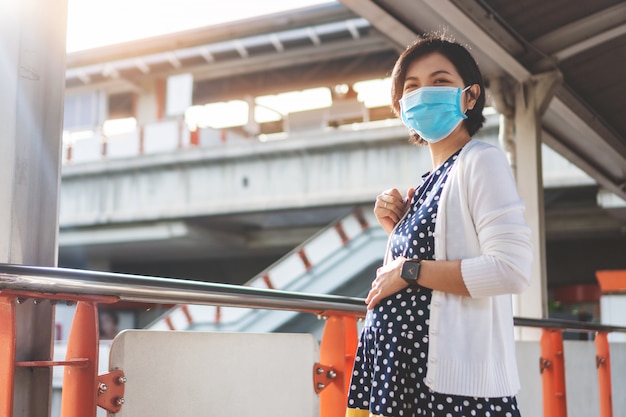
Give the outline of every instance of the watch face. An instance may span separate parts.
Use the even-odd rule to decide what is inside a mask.
[[[415,281],[418,277],[420,265],[419,262],[413,261],[405,261],[402,268],[402,278]]]
[[[417,275],[418,268],[418,264],[411,262],[406,268],[406,273],[408,277],[415,278]]]

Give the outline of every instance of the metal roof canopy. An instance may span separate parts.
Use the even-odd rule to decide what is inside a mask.
[[[195,81],[216,82],[221,92],[211,91],[212,99],[228,99],[241,94],[241,88],[230,86],[228,80],[243,80],[247,88],[246,94],[282,92],[290,88],[284,84],[289,81],[288,70],[302,66],[297,82],[290,82],[292,87],[307,85],[307,73],[329,76],[334,70],[326,70],[327,65],[335,65],[335,77],[345,82],[383,74],[398,56],[394,43],[371,26],[370,22],[356,15],[338,3],[331,3],[206,27],[72,53],[67,56],[66,89],[77,93],[84,89],[90,90],[97,86],[110,90],[142,90],[141,79],[167,76],[183,72],[193,72]],[[347,70],[338,71],[336,66],[353,67],[344,61],[351,58],[357,63],[367,59],[368,64],[360,66],[354,75]],[[269,76],[280,80],[268,81]]]
[[[600,184],[626,200],[626,81],[624,74],[626,67],[626,3],[620,0],[573,1],[567,0],[527,0],[514,2],[498,0],[340,0],[344,5],[365,19],[400,46],[408,45],[416,36],[426,32],[447,30],[459,41],[468,45],[479,63],[487,81],[504,75],[517,82],[524,82],[534,75],[557,69],[563,76],[563,81],[551,102],[543,118],[543,141],[592,176]]]

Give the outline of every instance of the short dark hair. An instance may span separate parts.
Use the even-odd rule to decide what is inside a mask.
[[[405,79],[408,68],[414,60],[432,53],[439,53],[448,59],[454,66],[463,80],[465,86],[476,84],[480,85],[480,94],[476,101],[475,106],[466,112],[467,118],[463,122],[471,137],[483,126],[485,119],[482,113],[485,105],[485,87],[482,75],[475,60],[466,48],[453,40],[442,35],[430,33],[419,38],[400,55],[395,64],[392,73],[392,85],[391,89],[392,103],[392,110],[396,116],[400,116],[400,110],[399,101],[402,97]],[[411,131],[411,141],[417,143],[426,143],[415,131]]]

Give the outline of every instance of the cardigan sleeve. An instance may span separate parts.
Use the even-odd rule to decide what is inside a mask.
[[[463,278],[471,297],[483,297],[504,294],[520,293],[529,286],[532,266],[532,246],[530,240],[530,230],[524,218],[524,204],[519,196],[513,175],[504,153],[496,147],[486,147],[469,155],[464,167],[464,186],[460,188],[467,203],[479,247],[480,255],[463,259],[460,264]]]

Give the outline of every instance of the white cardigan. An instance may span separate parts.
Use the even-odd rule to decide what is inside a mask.
[[[498,147],[472,139],[461,151],[449,174],[440,198],[434,233],[436,260],[461,260],[461,273],[470,296],[461,296],[433,290],[430,311],[428,367],[425,383],[435,392],[476,397],[499,397],[516,395],[520,387],[516,363],[511,294],[522,292],[530,283],[532,253],[530,230],[523,217],[524,206],[517,192],[516,184],[504,153]]]

